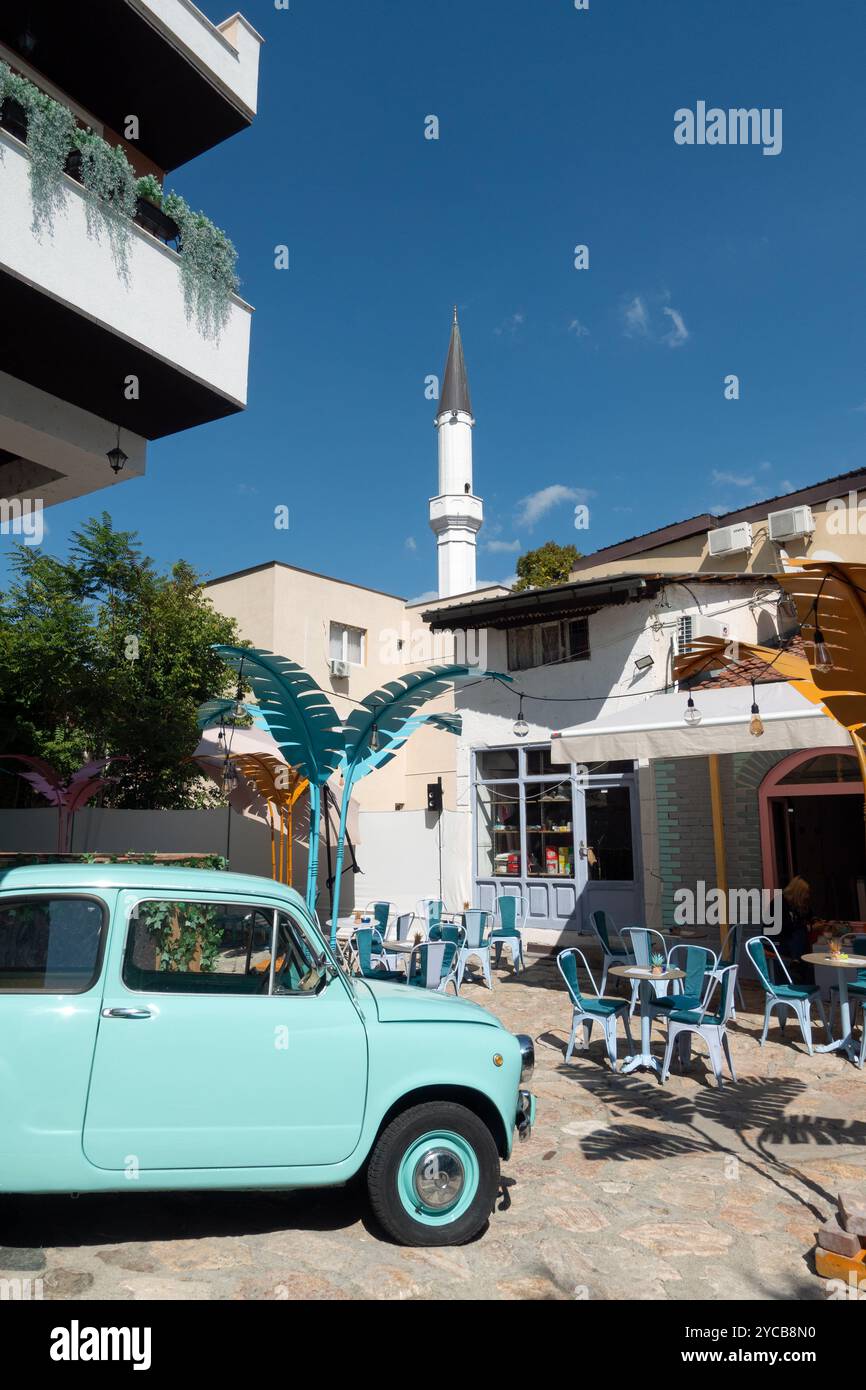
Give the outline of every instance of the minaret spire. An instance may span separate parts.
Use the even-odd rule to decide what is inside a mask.
[[[468,381],[458,317],[458,310],[455,304],[454,309],[451,335],[440,401],[440,413],[457,410],[462,411],[471,416],[472,412]]]
[[[483,504],[473,493],[472,464],[472,434],[474,423],[457,308],[455,304],[446,365],[435,424],[438,432],[439,454],[439,495],[430,501],[430,524],[437,536],[440,598],[474,591],[476,580],[476,537],[483,520]]]

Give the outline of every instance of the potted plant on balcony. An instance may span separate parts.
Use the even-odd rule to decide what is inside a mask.
[[[168,243],[177,242],[180,233],[180,229],[177,222],[163,211],[163,190],[157,178],[151,173],[138,179],[135,186],[136,198],[135,222],[156,238]]]
[[[23,143],[26,143],[28,123],[27,108],[27,89],[29,85],[27,81],[14,72],[4,63],[0,63],[0,126]]]

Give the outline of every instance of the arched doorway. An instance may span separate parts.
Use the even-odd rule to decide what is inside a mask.
[[[795,874],[803,877],[811,884],[814,915],[824,919],[866,920],[866,849],[864,845],[864,789],[857,758],[848,747],[801,750],[783,758],[767,775],[759,788],[762,863],[765,888],[783,888]]]

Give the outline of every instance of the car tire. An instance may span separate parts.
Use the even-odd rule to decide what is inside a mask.
[[[462,1245],[471,1240],[486,1227],[499,1189],[500,1165],[496,1143],[487,1124],[465,1106],[449,1102],[429,1102],[415,1106],[395,1117],[379,1136],[370,1157],[367,1178],[369,1197],[375,1215],[390,1238],[403,1245],[431,1247]]]

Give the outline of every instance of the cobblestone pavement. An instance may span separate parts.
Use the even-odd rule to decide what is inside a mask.
[[[185,1194],[64,1198],[0,1198],[0,1278],[42,1279],[45,1298],[174,1299],[376,1298],[617,1299],[821,1299],[827,1296],[811,1260],[817,1226],[832,1213],[838,1188],[866,1183],[866,1075],[834,1055],[809,1057],[790,1023],[786,1040],[775,1025],[765,1049],[759,1049],[758,996],[730,1029],[739,1084],[717,1091],[699,1042],[689,1071],[662,1086],[646,1072],[620,1077],[607,1070],[600,1039],[566,1066],[563,1053],[571,1015],[552,961],[531,961],[523,978],[497,970],[494,993],[469,983],[463,993],[493,1010],[508,1027],[536,1038],[538,1117],[532,1138],[504,1165],[501,1198],[486,1234],[468,1247],[430,1251],[395,1248],[380,1235],[361,1196],[348,1189],[288,1194]],[[663,1032],[653,1029],[654,1049],[659,1052]]]

